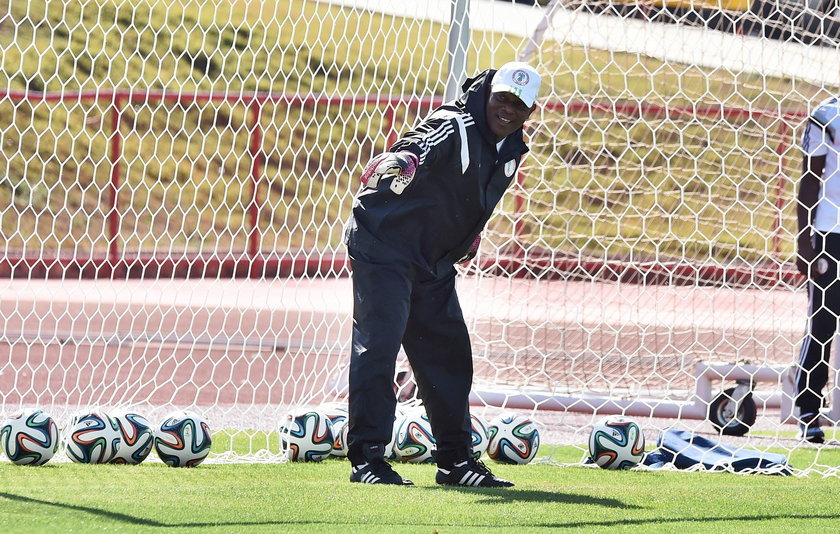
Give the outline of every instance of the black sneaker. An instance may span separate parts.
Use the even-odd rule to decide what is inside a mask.
[[[797,437],[798,439],[813,443],[820,444],[824,443],[824,433],[820,427],[819,417],[814,415],[809,414],[801,417],[802,419],[799,424],[799,431]]]
[[[350,477],[350,481],[354,482],[370,484],[384,484],[410,486],[414,485],[412,481],[403,478],[391,468],[391,466],[383,459],[376,459],[358,466],[353,466]]]
[[[480,460],[471,459],[457,463],[449,469],[444,469],[439,467],[436,476],[436,482],[443,485],[475,487],[488,487],[492,488],[507,487],[513,487],[514,483],[494,476],[490,470]]]

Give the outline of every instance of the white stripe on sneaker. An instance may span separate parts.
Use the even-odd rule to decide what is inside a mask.
[[[472,479],[470,484],[473,486],[480,486],[481,483],[485,477],[484,476],[479,474],[480,473],[474,473],[474,475]]]
[[[468,471],[462,478],[459,483],[460,485],[469,486],[476,486],[475,482],[477,478],[481,478],[479,474],[472,471]]]
[[[353,470],[354,472],[358,472],[362,470],[367,467],[368,463],[365,463],[357,466],[353,466]]]

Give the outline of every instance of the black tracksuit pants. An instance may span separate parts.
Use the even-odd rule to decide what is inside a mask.
[[[468,402],[473,373],[471,344],[455,289],[456,272],[454,267],[441,278],[421,269],[392,250],[377,250],[375,254],[363,254],[349,246],[353,280],[354,304],[349,386],[348,458],[355,465],[366,462],[370,457],[379,455],[391,438],[396,406],[394,384],[396,359],[401,344],[408,358],[436,440],[438,464],[443,465],[466,459],[471,451],[470,419]]]
[[[818,233],[813,236],[818,259],[827,259],[828,270],[809,281],[809,312],[806,333],[801,348],[795,381],[796,387],[795,403],[800,409],[800,415],[818,414],[823,402],[822,390],[828,382],[830,354],[833,339],[838,330],[838,318],[840,318],[840,280],[838,280],[838,264],[840,264],[840,234],[834,233],[822,234]]]

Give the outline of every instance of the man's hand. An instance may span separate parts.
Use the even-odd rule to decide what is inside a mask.
[[[375,156],[368,164],[362,173],[361,180],[364,186],[376,189],[383,178],[392,178],[390,186],[391,191],[398,195],[403,192],[413,179],[419,163],[417,156],[410,152],[405,151],[393,153],[388,152]]]

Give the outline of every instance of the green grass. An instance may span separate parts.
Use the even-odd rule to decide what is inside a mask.
[[[277,461],[282,457],[279,433],[253,430],[224,430],[214,433],[210,458],[258,458],[263,460],[273,458]],[[780,446],[762,447],[761,451],[785,455],[789,463],[798,475],[806,474],[812,477],[822,476],[832,466],[840,466],[840,449],[833,446],[819,447],[799,444],[791,448],[785,448]],[[587,444],[581,443],[576,445],[563,445],[543,444],[537,456],[538,461],[551,463],[557,465],[568,465],[582,463],[587,457]],[[751,430],[750,436],[769,438],[773,437],[785,440],[793,440],[796,435],[796,430],[772,431]],[[825,428],[826,440],[836,443],[840,437],[840,430]],[[654,450],[656,443],[647,443],[646,451]],[[750,449],[756,446],[744,445]],[[726,444],[725,438],[722,442]]]
[[[501,465],[487,460],[496,474],[514,481],[517,487],[507,490],[444,488],[434,484],[434,465],[396,464],[400,474],[415,481],[416,487],[402,488],[350,484],[348,461],[334,458],[318,463],[265,463],[221,464],[211,460],[193,469],[168,468],[154,458],[138,466],[94,465],[52,462],[40,467],[23,467],[0,461],[0,533],[102,532],[323,532],[329,530],[378,533],[543,532],[744,532],[781,533],[797,530],[832,530],[831,522],[840,519],[836,506],[840,488],[835,477],[824,477],[814,470],[806,476],[776,476],[641,470],[615,472],[580,466],[583,447],[546,445],[541,448],[539,460],[524,466]],[[276,433],[254,432],[216,432],[212,455],[233,450],[238,453],[254,452],[249,441],[276,454]],[[797,469],[819,462],[823,467],[840,465],[840,448],[800,447],[791,452],[790,463]]]
[[[611,472],[590,468],[535,464],[524,466],[492,465],[496,474],[514,480],[518,486],[508,490],[450,489],[433,484],[434,468],[428,465],[399,465],[400,473],[416,482],[416,488],[362,486],[349,483],[347,461],[330,460],[317,464],[205,464],[193,469],[170,469],[156,462],[137,466],[93,466],[51,463],[37,469],[1,464],[0,528],[4,533],[75,532],[321,532],[329,531],[386,533],[539,532],[752,532],[773,533],[833,531],[840,516],[836,505],[840,489],[835,479],[639,471]]]

